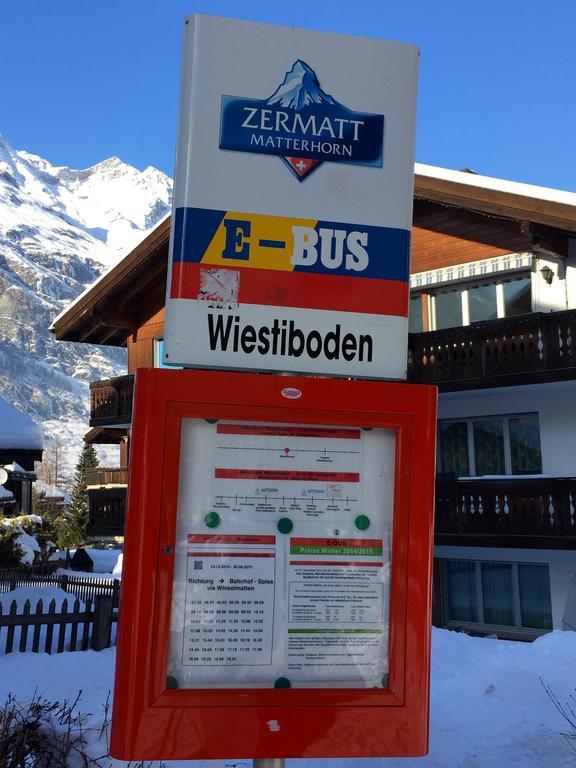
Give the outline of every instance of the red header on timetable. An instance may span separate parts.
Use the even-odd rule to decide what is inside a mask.
[[[215,468],[215,478],[248,480],[250,479],[273,480],[314,482],[333,482],[358,483],[360,479],[359,473],[351,472],[324,472],[302,471],[266,470],[252,469],[239,469]]]
[[[382,541],[378,539],[354,539],[316,538],[301,538],[291,538],[291,546],[310,546],[333,547],[340,548],[344,547],[367,548],[382,547]]]
[[[274,545],[276,537],[273,535],[249,535],[251,534],[239,535],[209,534],[188,534],[187,538],[188,544],[247,544],[251,545],[256,544]]]
[[[312,438],[339,439],[350,439],[359,440],[361,434],[359,429],[311,427],[305,427],[301,426],[295,427],[280,425],[276,426],[252,424],[217,424],[217,434],[244,435],[253,435]]]

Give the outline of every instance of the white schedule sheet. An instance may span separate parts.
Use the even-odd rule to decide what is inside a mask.
[[[185,419],[182,426],[178,511],[167,679],[172,687],[386,687],[388,667],[391,538],[394,498],[395,434],[393,430],[336,426]]]

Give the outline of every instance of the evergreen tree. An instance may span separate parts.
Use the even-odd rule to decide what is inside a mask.
[[[67,525],[58,532],[59,545],[69,548],[85,543],[87,535],[86,531],[89,514],[89,500],[86,482],[86,476],[87,470],[99,466],[99,461],[95,450],[92,445],[85,442],[75,469],[74,486],[71,495],[71,503],[69,513],[66,520]]]

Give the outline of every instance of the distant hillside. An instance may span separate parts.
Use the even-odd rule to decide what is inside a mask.
[[[53,318],[104,271],[115,263],[150,232],[170,210],[172,182],[166,175],[151,167],[140,171],[114,157],[85,170],[54,166],[40,157],[13,148],[0,136],[0,394],[43,426],[45,435],[57,449],[62,477],[70,477],[80,449],[82,435],[88,430],[88,381],[125,373],[125,351],[115,348],[56,342],[48,330]]]

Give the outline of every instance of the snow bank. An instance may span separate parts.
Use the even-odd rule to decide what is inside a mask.
[[[113,570],[113,574],[114,578],[121,579],[122,575],[123,561],[123,554],[121,553],[118,558]]]
[[[112,575],[119,559],[122,555],[122,551],[118,549],[106,550],[99,549],[85,548],[86,553],[90,556],[93,562],[93,575],[101,578],[105,576],[112,578],[120,578],[120,576]],[[56,551],[49,558],[51,561],[66,560],[66,551]],[[90,573],[81,571],[68,571],[70,575],[90,576]],[[77,550],[70,550],[70,556],[71,558]]]
[[[561,701],[566,701],[576,687],[576,632],[556,632],[546,635],[532,644],[476,638],[444,630],[433,630],[430,754],[426,758],[405,759],[287,760],[288,768],[574,768],[574,755],[560,734],[567,727],[545,692],[541,680],[552,688]],[[105,751],[97,736],[102,720],[105,702],[113,684],[114,651],[65,653],[49,658],[34,654],[15,654],[0,657],[0,699],[12,692],[21,698],[31,698],[35,691],[55,699],[74,698],[80,688],[83,692],[79,710],[87,714],[89,734],[91,756],[100,756]],[[169,762],[169,768],[219,768],[242,761],[250,768],[251,761],[232,755],[227,760]],[[125,765],[115,761],[111,765]]]

